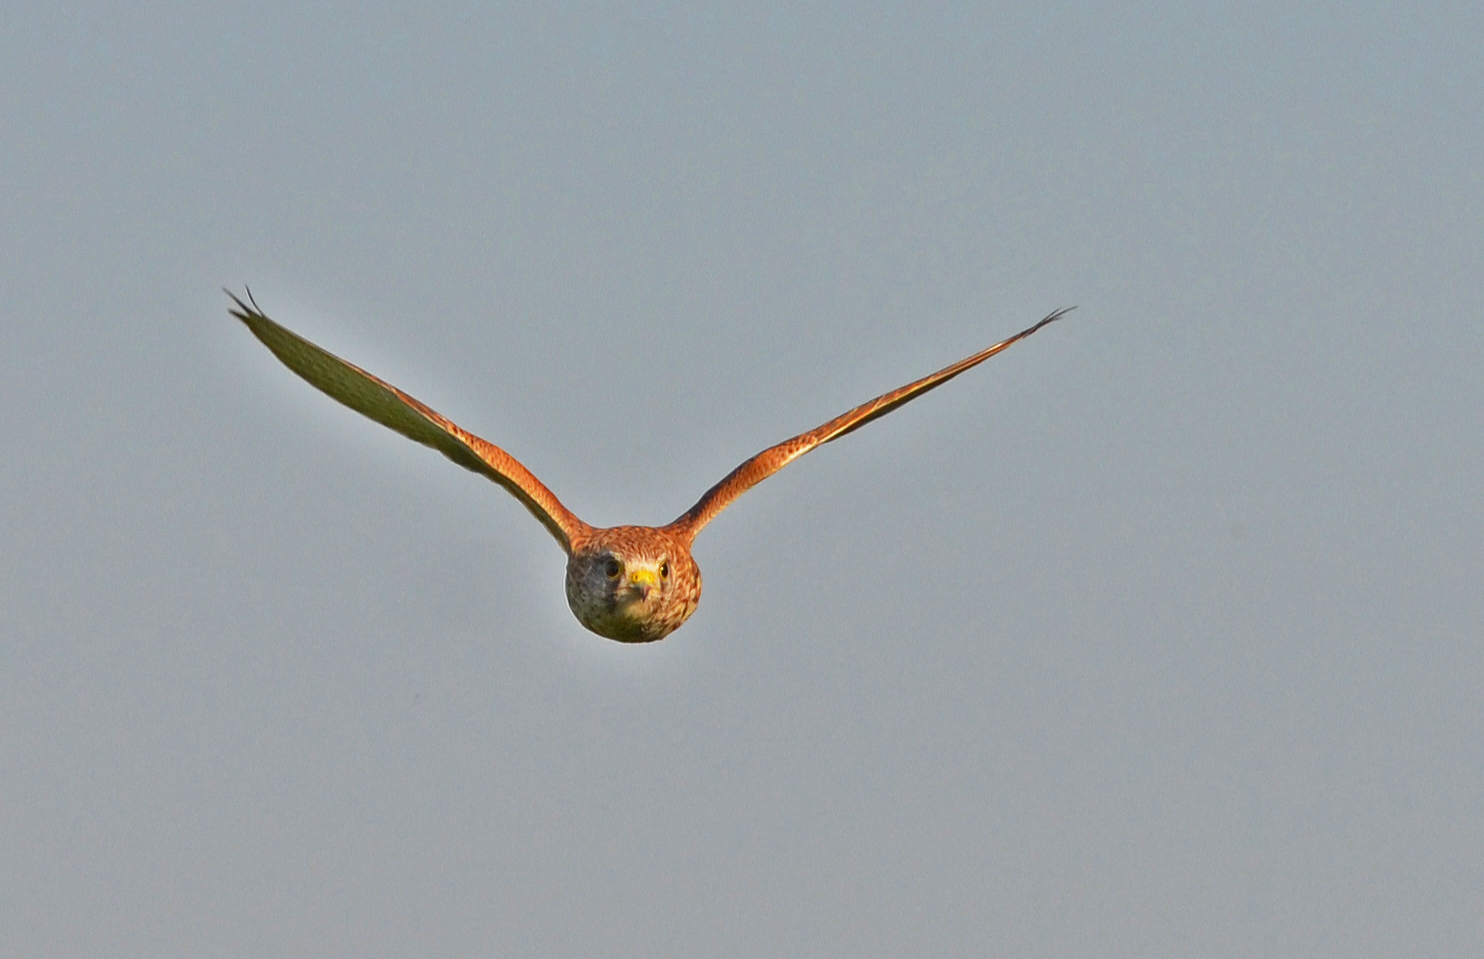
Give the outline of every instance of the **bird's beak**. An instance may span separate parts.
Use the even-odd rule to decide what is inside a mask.
[[[648,593],[658,585],[657,577],[654,571],[646,568],[639,568],[631,571],[628,577],[629,588],[638,594],[640,600],[646,599]]]

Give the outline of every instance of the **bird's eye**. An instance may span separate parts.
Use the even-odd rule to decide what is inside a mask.
[[[661,578],[668,578],[669,574],[669,565],[667,561],[665,561],[660,564],[659,570]]]
[[[621,571],[621,564],[615,559],[611,558],[606,561],[605,569],[606,575],[610,578],[617,578]]]

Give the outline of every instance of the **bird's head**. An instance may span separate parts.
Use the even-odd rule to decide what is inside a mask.
[[[601,636],[623,642],[651,642],[662,638],[683,624],[696,608],[701,590],[701,577],[685,542],[659,528],[626,526],[597,530],[574,545],[567,567],[566,590],[570,608],[585,627]]]

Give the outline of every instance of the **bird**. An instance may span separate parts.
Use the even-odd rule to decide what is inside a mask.
[[[702,528],[742,494],[805,453],[844,436],[945,383],[1064,316],[1072,307],[1055,310],[1032,326],[932,374],[884,394],[814,428],[768,448],[746,460],[708,490],[689,509],[667,525],[595,527],[576,517],[535,475],[502,448],[466,430],[403,391],[318,346],[267,317],[246,288],[246,302],[225,288],[234,305],[228,310],[290,370],[329,397],[408,438],[437,450],[455,463],[497,483],[522,503],[556,540],[568,557],[565,587],[569,606],[581,625],[600,636],[624,643],[647,643],[663,639],[685,623],[698,606],[702,579],[690,547]]]

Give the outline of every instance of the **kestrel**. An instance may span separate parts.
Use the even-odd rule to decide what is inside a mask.
[[[513,495],[545,526],[567,554],[566,592],[570,608],[583,626],[603,637],[627,643],[653,642],[678,629],[696,609],[701,591],[700,572],[690,553],[696,533],[740,495],[810,450],[852,432],[964,372],[1063,316],[1068,309],[1056,310],[1031,327],[924,378],[887,393],[802,434],[771,447],[744,461],[673,522],[661,527],[636,526],[592,527],[570,512],[542,482],[503,449],[468,432],[409,395],[293,333],[263,314],[248,292],[248,304],[226,291],[237,307],[229,311],[297,375],[338,402],[407,437],[435,449],[459,465],[492,479]]]

